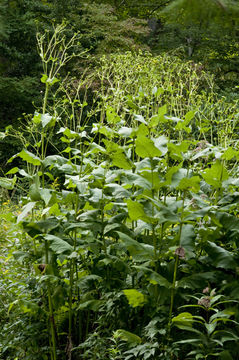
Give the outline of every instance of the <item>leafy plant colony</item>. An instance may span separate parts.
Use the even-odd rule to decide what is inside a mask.
[[[85,59],[90,55],[79,44],[78,32],[70,38],[66,25],[54,25],[54,31],[37,34],[38,51],[43,65],[43,74],[41,78],[43,102],[33,116],[26,116],[24,131],[9,129],[0,136],[19,138],[22,145],[20,151],[8,161],[14,166],[0,180],[1,188],[15,193],[19,200],[17,205],[8,201],[6,193],[2,189],[0,280],[0,359],[52,359],[128,360],[155,359],[239,359],[238,268],[239,261],[238,178],[238,104],[236,100],[229,101],[215,93],[215,79],[198,64],[183,61],[171,55],[153,56],[149,53],[140,51],[100,57],[93,72],[85,72],[80,78],[60,77],[68,63],[79,56]]]

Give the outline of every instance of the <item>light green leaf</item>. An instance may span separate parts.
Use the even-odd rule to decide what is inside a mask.
[[[215,188],[220,188],[222,184],[222,181],[224,181],[228,179],[229,175],[227,170],[224,166],[222,162],[220,160],[216,160],[216,162],[212,167],[207,169],[202,172],[202,175],[204,179],[207,183]]]
[[[55,118],[54,118],[50,115],[47,113],[45,114],[39,114],[41,115],[41,119],[42,127],[45,128],[47,126],[53,127],[55,124]]]
[[[17,167],[15,167],[13,168],[6,173],[6,175],[13,174],[17,173],[19,170],[19,168]]]
[[[204,324],[206,328],[208,335],[211,335],[214,331],[216,329],[217,323],[215,322],[213,323],[206,323]]]
[[[132,220],[142,220],[146,222],[151,222],[149,223],[155,222],[155,219],[152,218],[146,215],[143,204],[139,203],[140,202],[133,201],[129,199],[127,202],[127,204],[129,216],[131,219]]]
[[[137,155],[143,158],[147,157],[151,158],[156,157],[158,157],[162,155],[162,152],[157,148],[152,140],[144,136],[138,136],[135,143],[136,144],[136,148],[135,150]]]
[[[41,82],[44,83],[46,83],[48,78],[49,77],[45,74],[43,74],[41,78]]]
[[[234,157],[238,157],[239,152],[234,149],[230,147],[224,152],[223,156],[222,154],[222,159],[229,160],[233,159]]]
[[[0,187],[4,188],[8,190],[12,190],[14,187],[17,179],[15,175],[14,178],[11,179],[3,177],[0,177]]]
[[[49,210],[49,214],[52,215],[58,216],[61,215],[61,211],[60,211],[58,203],[55,203],[54,206],[53,204]]]
[[[167,113],[167,106],[166,104],[161,107],[159,107],[158,112],[159,117],[161,121],[165,121],[164,115]]]
[[[189,190],[195,193],[197,193],[200,189],[200,182],[201,180],[199,176],[193,176],[189,178],[185,178],[181,179],[179,184],[177,188],[179,190],[186,191],[184,190]]]
[[[114,332],[113,337],[116,339],[120,338],[121,339],[124,341],[126,341],[131,344],[140,344],[142,341],[142,339],[138,336],[132,333],[122,329],[118,329],[118,330]]]
[[[17,219],[17,223],[21,222],[28,214],[30,212],[31,212],[34,207],[36,203],[37,202],[28,202],[24,207],[23,205],[22,212],[18,217]]]
[[[147,123],[142,115],[137,115],[135,114],[134,116],[135,120],[136,120],[146,125],[147,125]]]
[[[6,136],[7,135],[3,132],[0,132],[0,140],[3,140]]]
[[[135,289],[127,289],[122,291],[124,292],[124,293],[127,298],[128,301],[130,306],[134,307],[134,308],[139,306],[139,307],[143,306],[146,302],[145,296],[142,293]]]
[[[25,161],[36,166],[42,165],[41,164],[41,162],[40,158],[27,150],[23,149],[25,150],[23,150],[17,155],[20,157]]]
[[[42,200],[44,200],[46,206],[48,205],[51,199],[52,195],[52,191],[49,189],[40,189],[40,195]]]
[[[119,116],[111,106],[108,106],[106,110],[106,118],[108,123],[111,124],[115,124],[119,122],[120,122],[120,118]]]
[[[172,323],[173,323],[178,327],[180,328],[181,324],[183,326],[192,326],[194,319],[192,314],[187,312],[182,312],[184,313],[181,313],[177,316],[172,318]]]

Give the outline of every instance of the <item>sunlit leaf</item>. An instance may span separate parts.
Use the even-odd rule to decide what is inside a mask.
[[[125,289],[123,291],[125,295],[126,296],[129,303],[132,307],[139,307],[143,306],[146,302],[145,296],[142,293],[135,289]]]

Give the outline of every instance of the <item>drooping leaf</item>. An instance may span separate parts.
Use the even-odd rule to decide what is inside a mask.
[[[30,164],[37,166],[41,165],[41,159],[37,156],[27,150],[23,149],[25,150],[23,150],[17,155],[20,157],[25,161]]]
[[[143,272],[146,276],[147,280],[152,284],[155,285],[157,284],[168,289],[170,289],[172,285],[167,279],[158,273],[149,268],[145,266],[139,265],[141,266],[134,266],[132,267],[139,271]]]
[[[44,236],[44,239],[50,242],[50,248],[57,254],[59,254],[67,252],[71,252],[73,251],[73,247],[64,240],[56,236],[48,234]]]
[[[145,213],[143,204],[139,203],[140,202],[133,201],[129,199],[128,201],[127,199],[127,206],[128,208],[129,216],[131,219],[132,220],[142,220],[146,222],[154,222],[154,219],[150,217]]]
[[[30,212],[31,212],[34,207],[36,203],[37,202],[28,202],[24,207],[23,205],[22,211],[20,215],[18,215],[17,219],[17,223],[21,222],[28,214]]]
[[[101,307],[103,302],[102,301],[102,300],[93,299],[91,300],[85,301],[81,303],[80,304],[77,309],[78,310],[91,310],[95,312],[97,312],[100,308]]]
[[[191,327],[193,323],[194,319],[192,314],[187,312],[182,312],[184,313],[181,313],[175,317],[172,318],[172,323],[173,323],[178,327],[180,328],[180,326],[189,326]]]
[[[205,250],[209,256],[210,260],[211,263],[215,266],[219,268],[230,269],[235,269],[236,267],[236,262],[235,262],[233,254],[229,251],[219,246],[212,242],[208,241],[205,247]]]
[[[119,338],[125,341],[126,341],[131,344],[140,344],[142,341],[142,339],[138,336],[128,331],[122,329],[118,329],[118,330],[114,332],[113,336],[117,339]]]
[[[12,190],[14,187],[17,179],[15,175],[12,179],[7,178],[3,177],[0,177],[0,187],[4,188],[8,190]]]
[[[116,232],[119,236],[119,237],[123,242],[130,254],[131,255],[138,260],[139,259],[142,261],[146,259],[151,259],[155,256],[154,255],[153,247],[149,245],[141,243],[133,239],[129,236],[121,232],[117,231]]]

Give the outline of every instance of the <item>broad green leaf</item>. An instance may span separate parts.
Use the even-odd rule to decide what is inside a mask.
[[[132,220],[139,220],[139,219],[150,223],[155,222],[155,219],[154,219],[150,217],[145,213],[143,204],[139,203],[140,202],[133,201],[129,199],[128,201],[127,199],[127,206],[129,214],[129,216],[131,219]]]
[[[149,282],[155,285],[157,284],[164,287],[169,289],[170,287],[171,289],[171,283],[165,278],[161,275],[157,273],[154,271],[152,271],[149,276],[148,278]]]
[[[37,156],[27,150],[23,149],[25,150],[23,150],[17,155],[20,157],[25,161],[28,163],[32,164],[33,165],[37,166],[41,165],[41,159]]]
[[[181,324],[183,326],[192,326],[194,319],[192,314],[187,312],[182,312],[184,313],[181,313],[177,316],[172,318],[172,323],[173,323],[178,327],[180,328]]]
[[[106,118],[108,123],[111,124],[115,124],[120,122],[120,118],[119,116],[111,106],[108,106],[106,110]]]
[[[154,144],[161,152],[163,156],[167,153],[168,149],[167,145],[168,143],[168,139],[163,135],[161,136],[160,136],[155,139],[153,139]]]
[[[158,157],[162,155],[162,152],[157,148],[152,140],[144,136],[138,136],[135,143],[136,144],[136,148],[135,150],[137,155],[141,157],[141,158],[150,157],[148,158]]]
[[[68,159],[67,159],[61,156],[57,155],[49,155],[51,156],[47,156],[43,161],[43,165],[46,167],[51,165],[55,166],[57,165],[61,166],[65,164],[70,160]]]
[[[3,132],[0,132],[0,140],[3,140],[6,136],[7,135]]]
[[[24,206],[23,206],[21,214],[17,217],[17,223],[21,222],[28,214],[30,212],[31,212],[34,207],[36,203],[37,202],[29,202]]]
[[[210,260],[211,263],[215,266],[219,268],[230,269],[235,269],[236,267],[236,262],[235,262],[233,254],[229,251],[219,246],[212,242],[208,241],[205,247],[205,250],[209,256]]]
[[[195,248],[195,240],[196,234],[195,236],[194,226],[189,224],[184,224],[182,227],[181,237],[180,242],[180,246],[181,246],[188,251],[193,252]]]
[[[39,306],[35,303],[31,301],[23,299],[20,299],[19,302],[20,307],[23,313],[30,313],[34,314],[38,313],[39,309]]]
[[[184,158],[183,154],[187,151],[188,151],[189,145],[190,147],[190,142],[185,140],[186,141],[182,141],[180,144],[168,143],[168,150],[171,158],[175,160],[181,161],[185,159]]]
[[[214,272],[207,272],[203,273],[195,273],[191,275],[186,277],[186,276],[182,278],[182,279],[178,281],[178,286],[176,287],[181,287],[191,289],[203,288],[208,282],[214,282],[216,279],[216,273]]]
[[[200,189],[200,182],[201,180],[199,176],[194,176],[190,177],[189,179],[189,177],[181,179],[179,184],[177,188],[179,190],[186,191],[184,190],[189,190],[195,193],[197,193]]]
[[[0,177],[0,187],[4,188],[8,190],[12,190],[14,187],[17,179],[15,175],[12,179],[6,178],[4,177]]]
[[[142,115],[137,115],[135,114],[134,116],[135,120],[136,120],[146,125],[147,125],[147,123]]]
[[[52,116],[47,113],[45,114],[41,114],[41,119],[42,127],[45,128],[46,126],[53,127],[55,125],[55,121],[56,119]]]
[[[107,152],[111,158],[112,160],[112,165],[113,165],[126,170],[131,170],[132,166],[131,162],[130,161],[126,156],[123,149],[117,144],[112,141],[106,140],[105,138],[104,142],[106,146],[107,150]]]
[[[154,256],[154,254],[153,247],[145,244],[144,243],[140,243],[129,236],[121,232],[117,231],[115,232],[120,236],[118,237],[122,240],[130,254],[131,255],[135,258],[139,257],[141,260],[142,261],[146,259],[148,260],[153,258]]]
[[[132,133],[133,129],[131,128],[125,127],[121,127],[118,132],[118,134],[124,137],[130,137]]]
[[[171,167],[166,174],[165,177],[166,180],[165,181],[162,185],[164,186],[167,185],[171,185],[172,178],[174,174],[178,172],[182,167],[183,163],[181,162],[179,165]]]
[[[194,118],[195,114],[195,111],[190,111],[186,113],[184,122],[185,122],[186,125],[188,125],[190,121]]]
[[[20,169],[19,172],[19,174],[23,176],[24,177],[29,178],[27,179],[32,179],[33,177],[33,176],[28,174],[24,169]]]
[[[40,189],[38,185],[37,184],[33,184],[30,186],[29,193],[30,199],[33,201],[37,201],[41,200]]]
[[[232,356],[228,350],[226,350],[222,351],[219,355],[219,360],[235,360]],[[232,336],[231,338],[230,335],[228,339],[230,342],[230,340],[234,340]]]
[[[80,304],[77,309],[78,310],[91,310],[95,312],[99,311],[100,307],[101,307],[103,302],[102,301],[102,300],[93,299],[91,300],[85,301],[81,303]]]
[[[125,341],[126,341],[131,344],[140,344],[142,341],[142,339],[138,336],[128,331],[122,329],[118,329],[118,330],[114,332],[113,337],[117,339],[119,338]]]
[[[157,284],[168,289],[170,289],[172,285],[166,278],[149,268],[145,266],[139,265],[141,266],[133,266],[134,270],[135,268],[139,273],[139,271],[144,273],[146,275],[147,279],[151,284],[155,285]]]
[[[123,152],[123,151],[121,152],[117,152],[112,155],[112,163],[113,165],[119,167],[117,168],[128,170],[132,169],[132,165],[130,161],[129,160]]]
[[[222,162],[220,160],[216,160],[216,162],[212,167],[207,169],[202,172],[202,175],[204,179],[207,183],[215,188],[219,188],[222,186],[222,182],[228,179],[229,175],[227,170],[224,166]]]
[[[167,106],[166,104],[161,107],[160,106],[158,110],[158,114],[159,116],[161,121],[162,121],[166,120],[164,118],[164,116],[167,112]]]
[[[206,328],[207,332],[209,336],[213,333],[216,328],[217,324],[216,322],[212,323],[206,323],[204,324]]]
[[[124,293],[127,298],[128,301],[130,306],[134,307],[134,308],[139,306],[139,307],[143,306],[146,302],[145,296],[142,293],[135,289],[126,289],[122,291],[124,292]]]
[[[44,200],[46,206],[48,205],[51,199],[52,195],[52,191],[49,189],[40,189],[40,195],[42,200]]]
[[[13,168],[6,173],[6,175],[12,174],[16,174],[19,170],[19,168],[17,167],[15,167]]]
[[[159,123],[161,118],[160,117],[159,115],[153,115],[150,119],[149,123],[149,127],[157,127]]]
[[[58,216],[61,215],[61,211],[60,211],[58,203],[56,203],[52,205],[49,210],[49,214],[52,215]]]
[[[75,139],[80,137],[79,133],[78,133],[74,131],[69,129],[70,128],[65,127],[61,127],[59,131],[58,130],[57,135],[58,133],[62,133],[69,139]]]
[[[234,157],[238,157],[239,152],[236,150],[230,147],[224,152],[223,156],[222,154],[222,159],[229,160],[233,159]]]
[[[44,239],[50,242],[50,248],[57,254],[59,254],[67,252],[71,252],[73,251],[73,247],[64,240],[56,236],[48,234],[50,235],[44,235]]]

